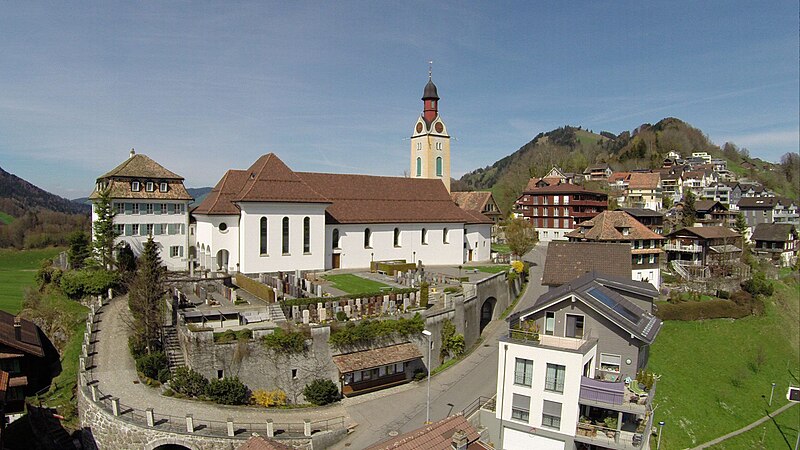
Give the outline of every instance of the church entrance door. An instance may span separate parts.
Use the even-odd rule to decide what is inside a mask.
[[[335,253],[333,254],[332,255],[332,269],[336,269],[340,268],[340,254]]]

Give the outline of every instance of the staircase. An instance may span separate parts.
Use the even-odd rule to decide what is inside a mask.
[[[690,278],[688,272],[685,268],[680,265],[677,260],[671,261],[671,265],[674,271],[685,280],[689,280]]]
[[[168,359],[168,365],[171,373],[175,373],[176,369],[179,367],[185,366],[185,361],[183,353],[180,346],[176,328],[173,326],[163,326],[164,345],[164,349]]]
[[[284,313],[279,303],[270,303],[268,306],[268,311],[270,315],[271,321],[276,322],[285,322],[286,320]]]

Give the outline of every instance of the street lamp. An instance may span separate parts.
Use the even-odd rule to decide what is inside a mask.
[[[771,391],[769,403],[769,406],[771,406],[773,398],[775,386],[776,386],[776,383],[772,382],[774,383],[771,383]]]
[[[665,425],[665,421],[661,421],[657,424],[659,425],[659,430],[657,442],[657,450],[660,450],[660,444],[663,427]]]
[[[422,334],[426,336],[428,344],[428,357],[427,392],[426,415],[426,424],[430,424],[430,382],[431,372],[430,368],[432,363],[431,362],[431,350],[432,344],[431,340],[432,334],[429,330],[423,330]]]

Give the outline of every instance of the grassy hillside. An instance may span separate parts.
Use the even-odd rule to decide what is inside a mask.
[[[10,224],[14,219],[14,217],[8,214],[1,211],[0,212],[0,224]]]
[[[666,420],[662,442],[664,448],[682,449],[706,442],[747,425],[787,402],[785,394],[790,382],[797,386],[800,373],[800,331],[797,326],[800,308],[800,283],[785,271],[783,280],[775,283],[777,293],[768,299],[765,315],[737,320],[724,319],[693,322],[667,321],[653,345],[649,367],[654,373],[662,375],[657,387],[655,421]],[[746,443],[757,437],[760,442],[763,431],[763,427],[729,443],[718,448],[753,448]],[[767,430],[770,438],[779,443],[781,433],[773,423]],[[767,406],[772,381],[777,384],[772,407]],[[796,439],[796,421],[791,436]],[[785,414],[797,414],[790,411]]]
[[[20,251],[16,250],[0,249],[0,287],[0,309],[15,314],[21,310],[24,298],[25,288],[34,286],[34,277],[43,259],[54,257],[64,250],[63,248],[47,248],[41,249]]]

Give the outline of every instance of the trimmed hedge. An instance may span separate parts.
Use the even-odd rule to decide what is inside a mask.
[[[747,306],[738,304],[730,300],[712,299],[712,300],[693,302],[685,302],[674,304],[663,302],[657,302],[657,312],[654,314],[663,320],[679,320],[686,321],[710,319],[723,318],[729,318],[738,319],[751,315],[753,309]]]
[[[329,343],[333,346],[340,349],[346,347],[356,345],[367,345],[399,335],[405,337],[421,333],[424,328],[424,320],[420,314],[416,313],[412,319],[406,319],[402,317],[396,320],[371,321],[366,319],[356,324],[348,321],[346,326],[342,328],[333,330],[329,339]]]
[[[260,282],[240,273],[237,273],[234,278],[235,284],[251,294],[268,303],[275,302],[275,293],[272,288]]]

